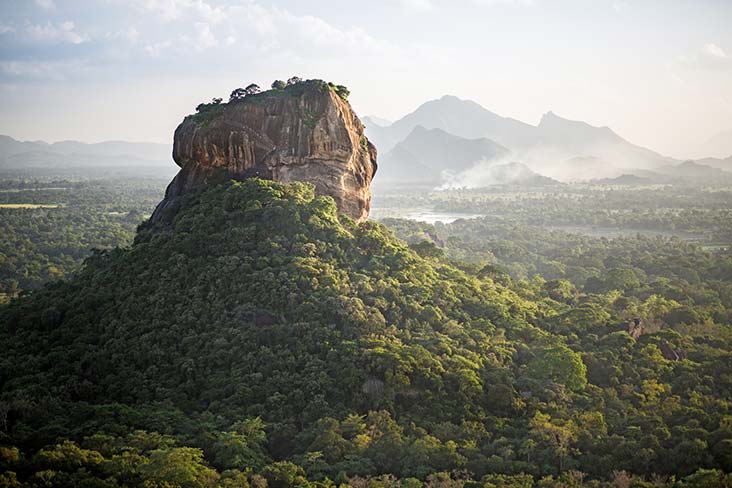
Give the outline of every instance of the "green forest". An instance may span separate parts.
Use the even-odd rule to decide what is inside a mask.
[[[148,216],[163,194],[165,181],[161,179],[120,178],[114,179],[84,179],[54,176],[0,175],[0,304],[22,291],[38,288],[47,282],[69,276],[79,269],[92,248],[105,249],[128,245],[132,242],[137,225]]]
[[[226,183],[186,197],[171,223],[133,226],[151,211],[162,190],[153,185],[117,190],[114,210],[108,200],[100,207],[89,183],[78,184],[87,201],[57,200],[58,208],[2,209],[2,281],[6,295],[19,295],[0,308],[0,486],[329,488],[688,487],[732,487],[732,256],[724,240],[730,221],[715,219],[714,231],[696,240],[641,234],[607,238],[550,228],[536,215],[564,215],[568,226],[585,217],[596,225],[601,205],[574,205],[578,197],[543,195],[515,198],[511,206],[488,192],[431,203],[437,209],[484,211],[485,217],[433,225],[396,218],[358,223],[338,214],[332,198],[316,196],[311,185],[254,180]],[[662,217],[698,230],[728,203],[729,191],[685,200],[666,190],[646,219]],[[50,238],[47,229],[72,229],[68,252],[60,234]],[[86,209],[88,217],[72,220],[71,205]],[[393,196],[406,207],[425,197]],[[646,209],[644,192],[625,191]],[[621,200],[620,193],[609,193],[604,205]],[[633,229],[631,223],[600,223]],[[149,200],[126,196],[147,193]]]

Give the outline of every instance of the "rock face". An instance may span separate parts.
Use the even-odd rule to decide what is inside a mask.
[[[314,79],[278,90],[272,90],[224,104],[199,105],[199,113],[186,117],[174,133],[173,159],[182,168],[167,188],[165,198],[154,211],[151,222],[166,221],[175,213],[177,197],[229,179],[238,180],[255,177],[285,182],[302,181],[314,184],[316,193],[333,197],[340,212],[360,221],[367,218],[370,206],[370,184],[377,168],[375,147],[365,138],[363,125],[346,101],[327,84]]]

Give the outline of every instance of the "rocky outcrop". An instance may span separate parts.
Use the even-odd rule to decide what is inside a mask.
[[[363,125],[344,98],[328,84],[317,80],[310,80],[282,89],[267,91],[225,104],[216,103],[199,106],[198,113],[187,117],[175,130],[173,159],[182,168],[167,188],[165,198],[154,211],[151,222],[168,221],[175,213],[177,198],[185,193],[202,189],[209,185],[230,179],[238,180],[255,177],[285,182],[301,181],[313,183],[317,193],[333,197],[340,212],[360,221],[367,218],[370,206],[370,184],[376,170],[376,148],[365,138]]]
[[[644,329],[644,325],[642,319],[638,318],[635,318],[628,322],[628,333],[632,338],[637,340],[643,333]]]
[[[674,348],[665,338],[659,343],[659,348],[663,357],[668,360],[673,361],[680,361],[686,359],[687,355],[686,351],[682,348]]]

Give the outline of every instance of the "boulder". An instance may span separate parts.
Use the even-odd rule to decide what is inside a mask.
[[[164,200],[157,206],[151,218],[152,222],[167,221],[175,215],[177,197],[231,179],[238,180],[255,177],[287,183],[295,181],[311,182],[315,187],[316,193],[333,197],[340,212],[358,221],[367,219],[370,207],[370,185],[376,170],[376,148],[366,138],[363,125],[341,92],[336,91],[335,86],[318,80],[309,80],[280,89],[274,89],[225,103],[201,104],[196,114],[186,117],[176,130],[174,136],[173,159],[182,168],[167,188]]]

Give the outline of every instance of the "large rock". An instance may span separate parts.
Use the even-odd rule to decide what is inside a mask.
[[[284,182],[303,181],[313,183],[317,193],[333,197],[341,212],[359,221],[367,218],[370,206],[370,184],[376,170],[376,148],[365,138],[363,125],[351,108],[349,103],[324,82],[311,80],[280,90],[271,90],[226,104],[202,106],[197,114],[186,117],[174,133],[173,159],[182,168],[167,188],[165,198],[155,210],[151,218],[153,222],[169,220],[175,212],[177,196],[229,179],[241,179],[256,177]]]

